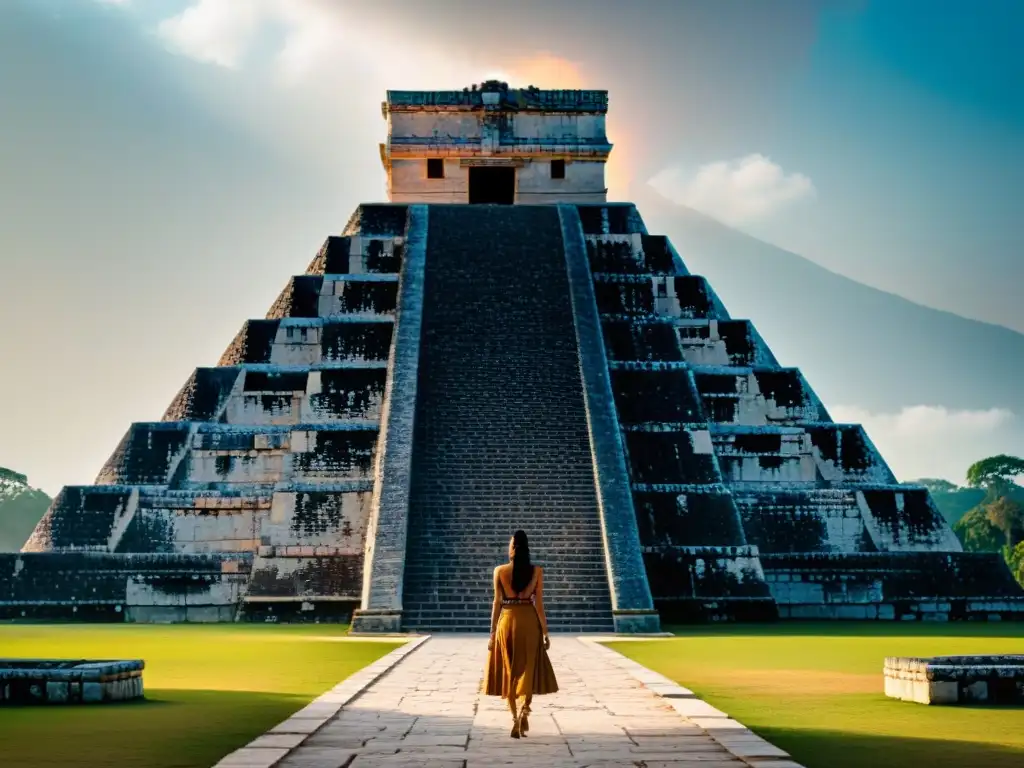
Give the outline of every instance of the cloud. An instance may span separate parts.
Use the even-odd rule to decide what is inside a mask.
[[[158,34],[177,52],[202,62],[211,63],[230,68],[238,67],[261,27],[274,17],[277,4],[266,0],[250,0],[240,3],[230,0],[201,0],[193,5],[187,7],[179,14],[166,19],[158,25]]]
[[[275,54],[277,62],[288,75],[306,71],[316,60],[344,38],[346,28],[336,6],[314,0],[196,0],[177,15],[164,19],[158,26],[158,33],[173,51],[199,61],[233,69],[241,68],[246,58],[266,35],[277,35],[281,41]]]
[[[907,407],[895,413],[874,413],[860,407],[839,405],[828,409],[836,422],[863,424],[870,438],[902,481],[923,477],[940,477],[962,484],[967,467],[973,462],[990,455],[1014,452],[1015,439],[1008,428],[1014,424],[1015,416],[1011,411],[1001,408],[982,410],[954,410],[939,406],[919,405]]]
[[[342,5],[329,0],[193,0],[178,14],[164,19],[158,26],[158,34],[173,51],[199,61],[233,69],[242,68],[264,40],[274,41],[270,54],[280,74],[290,81],[343,79],[355,72],[372,75],[374,80],[386,80],[391,88],[460,88],[494,76],[514,84],[558,88],[582,88],[584,80],[579,64],[546,51],[522,54],[510,59],[471,60],[448,47],[432,49],[413,40],[388,40],[388,30],[366,28],[367,22],[347,16]]]
[[[668,168],[655,175],[648,183],[668,198],[732,225],[737,225],[764,218],[777,211],[798,201],[814,197],[817,192],[808,176],[798,173],[786,174],[780,166],[761,154],[754,153],[736,160],[716,162],[701,166],[692,177],[679,168]]]
[[[939,406],[918,405],[905,408],[894,414],[875,414],[855,406],[840,406],[829,409],[834,420],[852,423],[871,423],[885,428],[887,432],[909,437],[932,437],[953,434],[985,432],[998,428],[1012,421],[1014,414],[1007,409],[995,408],[984,410],[952,410]]]
[[[330,88],[343,84],[362,85],[384,81],[392,88],[461,87],[473,81],[458,73],[471,69],[450,51],[432,50],[413,41],[388,39],[393,30],[369,27],[369,22],[351,18],[344,6],[330,0],[194,0],[181,12],[159,22],[158,33],[172,51],[199,61],[232,69],[241,69],[250,64],[263,65],[268,56],[274,72],[289,84],[315,85]]]
[[[583,76],[577,63],[547,52],[519,52],[512,56],[466,56],[459,48],[408,37],[397,28],[381,27],[332,0],[192,0],[181,12],[158,23],[158,33],[170,50],[198,61],[235,70],[254,68],[272,74],[279,83],[309,92],[322,105],[325,94],[345,114],[352,114],[352,99],[371,92],[376,105],[386,89],[460,88],[495,76],[514,84],[566,88],[583,87]],[[339,89],[344,89],[347,100],[338,98]]]

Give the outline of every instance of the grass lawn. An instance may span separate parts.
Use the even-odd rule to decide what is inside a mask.
[[[143,659],[146,701],[100,705],[0,708],[0,766],[43,768],[53,766],[168,768],[210,767],[224,755],[252,740],[352,673],[397,647],[395,643],[339,641],[348,628],[340,625],[48,625],[0,624],[0,657]]]
[[[923,656],[961,654],[1024,653],[1024,625],[968,624],[799,623],[764,626],[702,627],[676,629],[677,637],[670,640],[610,643],[610,647],[680,683],[793,755],[808,768],[964,768],[1019,768],[1024,765],[1024,707],[932,707],[886,698],[882,692],[883,658],[890,655]]]

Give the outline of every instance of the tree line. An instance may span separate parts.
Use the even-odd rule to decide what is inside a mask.
[[[966,551],[983,552],[1001,552],[1017,580],[1024,586],[1024,488],[1015,481],[1024,477],[1024,459],[1003,454],[980,460],[969,467],[966,474],[966,489],[944,480],[927,479],[916,481],[928,487],[943,513],[953,525],[953,529]],[[967,498],[978,502],[958,516],[957,502]]]

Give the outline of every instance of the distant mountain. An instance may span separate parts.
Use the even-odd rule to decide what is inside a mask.
[[[19,551],[50,505],[51,499],[44,492],[30,487],[26,476],[19,474],[0,466],[0,551]]]
[[[869,434],[902,480],[910,463],[917,475],[928,473],[956,480],[971,462],[996,453],[1019,453],[1024,443],[1024,334],[925,306],[834,273],[805,258],[742,233],[696,211],[667,200],[648,185],[638,185],[630,193],[651,232],[668,235],[691,273],[706,276],[733,317],[751,320],[783,366],[799,367],[827,407],[839,413],[838,405],[878,415],[868,427]],[[959,426],[955,417],[938,425],[931,443],[925,434],[899,436],[880,425],[896,423],[886,417],[914,406],[942,407],[950,411],[1004,409],[1015,415],[988,431]]]
[[[1007,409],[1024,417],[1024,333],[922,306],[899,296],[870,287],[830,271],[805,258],[751,237],[686,207],[671,203],[648,186],[633,190],[633,197],[651,233],[668,234],[690,272],[707,277],[733,317],[751,319],[783,365],[801,367],[827,405],[854,405],[873,412],[892,413],[912,405],[934,405],[959,410]],[[1024,419],[1017,418],[1017,428],[1024,444]]]

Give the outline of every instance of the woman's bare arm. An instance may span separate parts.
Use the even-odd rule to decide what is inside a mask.
[[[489,648],[493,643],[498,619],[501,612],[500,574],[500,566],[493,571],[493,589],[494,593],[490,626],[490,637]]]
[[[537,573],[537,582],[535,592],[535,605],[538,617],[540,621],[542,632],[545,638],[547,638],[548,632],[546,617],[543,602],[543,572],[539,565],[536,569]]]

